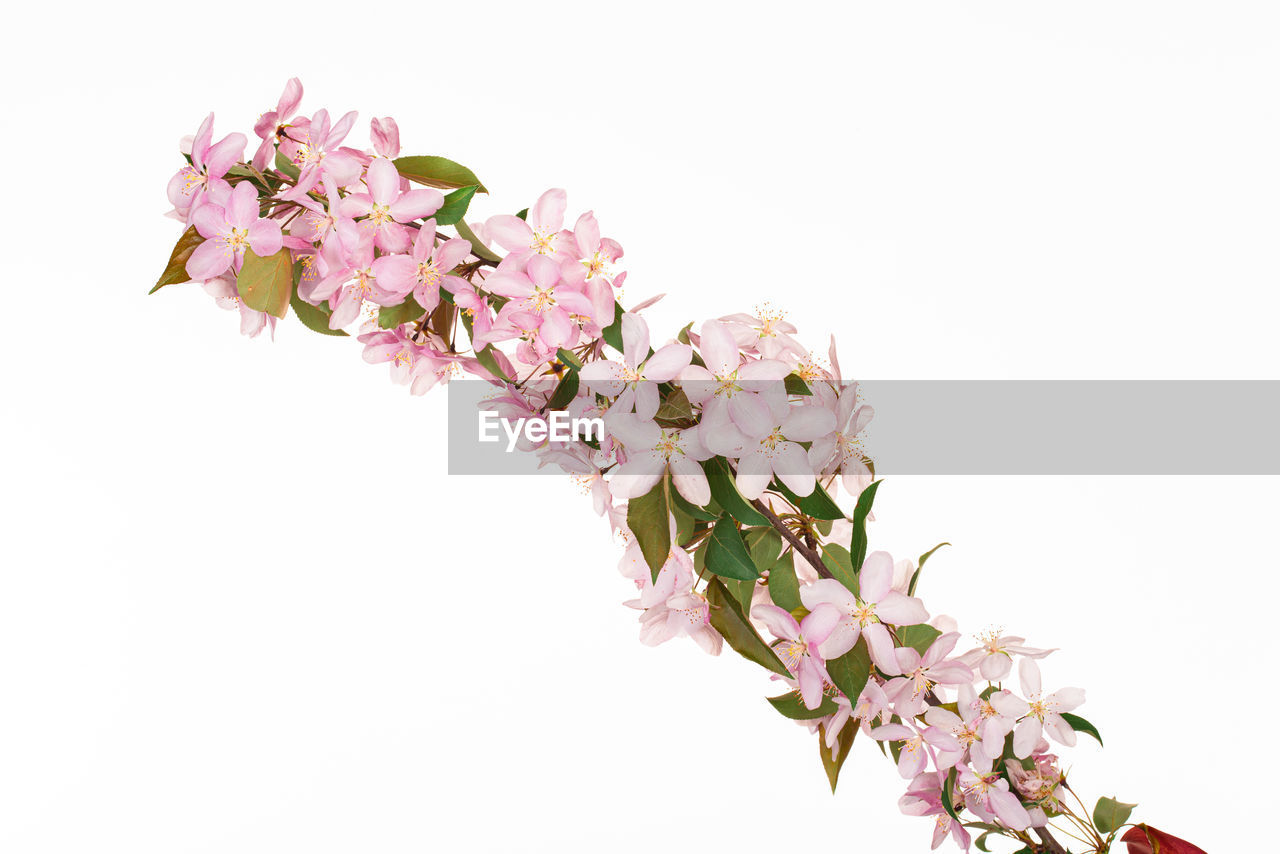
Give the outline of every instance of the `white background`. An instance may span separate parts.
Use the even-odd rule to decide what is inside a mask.
[[[359,145],[372,115],[397,117],[407,153],[441,153],[470,164],[493,191],[478,213],[517,211],[548,186],[567,187],[573,214],[590,207],[627,250],[628,298],[670,293],[649,315],[657,336],[696,320],[773,301],[818,349],[836,332],[847,372],[873,378],[1276,378],[1280,211],[1280,22],[1270,4],[1067,3],[764,5],[414,4],[24,4],[6,12],[3,241],[10,317],[3,348],[3,497],[0,592],[0,851],[13,852],[668,851],[806,849],[927,851],[930,823],[897,815],[898,776],[871,745],[859,743],[832,798],[810,736],[769,709],[763,673],[730,655],[713,661],[688,643],[642,648],[609,535],[566,481],[446,479],[442,394],[414,400],[361,360],[357,346],[283,323],[275,343],[238,337],[235,319],[190,285],[146,297],[180,228],[161,216],[180,138],[216,109],[219,133],[246,131],[295,73],[306,85],[304,109],[361,110]],[[1071,755],[1078,789],[1141,803],[1137,816],[1218,852],[1243,849],[1263,824],[1272,760],[1264,722],[1273,701],[1276,479],[1275,478],[893,479],[881,491],[872,545],[910,557],[947,538],[921,588],[928,604],[975,632],[995,623],[1060,651],[1044,663],[1047,685],[1080,684],[1108,747],[1084,743]],[[1191,401],[1168,417],[1186,427],[1186,455],[1198,456],[1196,425],[1213,416]]]

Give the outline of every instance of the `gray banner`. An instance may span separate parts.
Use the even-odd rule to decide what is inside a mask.
[[[1280,475],[1280,381],[1067,381],[860,381],[858,403],[873,406],[876,415],[862,434],[862,446],[874,462],[877,475],[898,474],[1017,475]],[[539,467],[535,454],[508,449],[507,435],[494,425],[499,441],[480,441],[480,404],[496,395],[495,387],[479,381],[458,380],[449,384],[448,447],[450,474],[494,474],[561,473],[558,466]]]

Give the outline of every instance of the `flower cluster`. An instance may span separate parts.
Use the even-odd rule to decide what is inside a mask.
[[[390,117],[372,120],[368,149],[347,145],[357,114],[299,113],[303,86],[295,79],[255,127],[259,147],[246,162],[247,137],[236,132],[214,142],[212,115],[182,147],[187,161],[168,184],[173,213],[187,227],[157,287],[197,280],[223,304],[241,310],[243,332],[254,336],[291,312],[313,331],[342,336],[356,322],[366,362],[389,364],[392,379],[417,394],[467,373],[493,385],[489,406],[508,419],[546,417],[552,410],[602,418],[605,435],[521,445],[545,466],[557,466],[589,486],[595,509],[626,543],[619,570],[635,584],[641,641],[649,645],[686,637],[714,656],[726,646],[766,669],[786,690],[769,701],[784,715],[817,734],[832,787],[858,733],[882,745],[905,782],[900,809],[931,820],[935,847],[948,837],[967,851],[971,831],[1011,838],[1030,850],[1065,851],[1055,830],[1094,851],[1107,850],[1133,807],[1103,798],[1092,815],[1080,805],[1055,752],[1097,729],[1073,713],[1085,700],[1080,688],[1044,691],[1038,662],[1052,652],[992,631],[974,649],[957,653],[961,637],[950,618],[931,615],[915,591],[930,550],[914,562],[867,549],[867,524],[879,484],[862,442],[875,413],[841,371],[834,344],[821,356],[798,344],[793,326],[771,309],[707,319],[669,339],[654,338],[642,312],[650,304],[620,305],[622,248],[589,211],[571,219],[564,190],[548,190],[523,212],[468,219],[472,201],[487,190],[469,169],[439,156],[401,156],[398,125]]]

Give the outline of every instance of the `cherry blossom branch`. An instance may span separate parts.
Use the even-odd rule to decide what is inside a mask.
[[[797,552],[803,556],[806,560],[821,577],[833,580],[834,576],[826,566],[821,556],[786,526],[784,522],[760,499],[755,499],[750,502],[753,507],[762,514],[779,533]]]

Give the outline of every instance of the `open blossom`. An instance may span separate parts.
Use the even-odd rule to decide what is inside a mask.
[[[800,497],[813,494],[816,484],[816,477],[804,448],[798,443],[812,441],[830,433],[835,427],[835,416],[829,410],[817,405],[789,406],[780,423],[756,443],[742,449],[735,480],[744,497],[750,500],[762,496],[774,476]]]
[[[331,177],[337,186],[345,186],[355,181],[360,174],[363,165],[354,152],[341,150],[341,144],[353,126],[357,116],[353,110],[332,124],[328,110],[320,109],[309,119],[299,119],[292,123],[281,138],[279,150],[301,170],[295,186],[280,195],[282,199],[299,200],[320,183],[323,177]]]
[[[485,286],[492,292],[511,299],[499,312],[499,321],[518,315],[517,323],[523,318],[536,332],[541,344],[550,350],[571,344],[576,337],[573,315],[589,316],[594,310],[588,298],[571,284],[561,279],[559,265],[545,256],[536,255],[529,259],[525,271],[496,269],[485,278]]]
[[[400,155],[400,141],[398,124],[390,117],[371,119],[371,139],[376,153],[381,157],[394,159]]]
[[[224,273],[206,281],[202,285],[205,292],[214,298],[217,305],[224,310],[236,310],[240,314],[240,333],[250,338],[256,338],[264,329],[269,329],[273,338],[277,320],[266,313],[249,308],[240,297],[235,280]]]
[[[807,350],[790,336],[797,331],[794,325],[784,320],[782,314],[762,309],[762,317],[741,313],[730,314],[720,318],[729,328],[740,348],[758,353],[762,358],[783,360],[804,358],[807,354]]]
[[[893,559],[887,552],[877,551],[867,555],[859,574],[860,595],[856,596],[837,580],[824,578],[800,589],[801,598],[806,608],[813,610],[824,604],[834,607],[841,617],[823,645],[824,658],[836,658],[851,650],[861,636],[865,636],[870,653],[877,666],[887,673],[896,674],[900,672],[893,641],[886,626],[916,625],[928,619],[928,613],[920,600],[892,590]]]
[[[1065,746],[1074,746],[1076,742],[1075,732],[1060,713],[1073,711],[1084,702],[1085,692],[1078,688],[1065,688],[1043,696],[1039,666],[1031,658],[1022,658],[1019,663],[1019,674],[1024,700],[1009,692],[1002,692],[992,696],[992,704],[1003,714],[1018,720],[1014,733],[1013,748],[1017,758],[1027,758],[1045,733]]]
[[[623,313],[621,320],[624,360],[620,363],[605,359],[598,359],[584,366],[578,375],[591,391],[618,399],[615,405],[623,411],[634,411],[641,419],[649,420],[658,412],[660,401],[659,384],[673,380],[690,362],[692,351],[688,345],[673,343],[665,345],[650,355],[650,341],[648,325],[642,318],[632,313]]]
[[[1002,681],[1012,669],[1012,658],[1016,655],[1028,658],[1041,659],[1051,654],[1054,650],[1043,650],[1024,646],[1025,639],[1017,636],[1006,636],[993,631],[977,637],[982,645],[960,656],[963,661],[971,666],[977,667],[983,678],[991,682]]]
[[[824,474],[840,474],[843,487],[850,494],[856,496],[871,483],[872,474],[864,459],[861,434],[874,416],[874,409],[868,405],[857,406],[858,388],[857,383],[842,384],[836,400],[834,430],[814,442],[809,451],[810,458],[815,467]]]
[[[798,680],[801,696],[806,708],[815,709],[820,705],[825,687],[830,681],[819,648],[839,619],[839,613],[831,606],[822,606],[813,610],[799,622],[789,613],[773,605],[756,605],[751,610],[751,616],[763,622],[782,643],[774,647],[778,656]]]
[[[170,180],[167,190],[169,200],[179,215],[186,219],[204,202],[208,193],[229,190],[229,184],[222,178],[237,161],[241,159],[247,142],[245,135],[238,133],[229,134],[215,144],[212,140],[214,114],[210,113],[200,126],[191,144],[190,157],[191,163],[178,171]]]
[[[273,220],[259,218],[257,190],[248,182],[241,182],[227,195],[225,208],[211,202],[200,207],[193,215],[194,225],[204,240],[192,253],[186,264],[187,273],[193,280],[202,281],[213,278],[233,269],[238,272],[246,250],[251,248],[257,256],[264,257],[277,253],[282,248],[282,236],[279,224]]]
[[[711,499],[710,487],[706,474],[698,463],[713,456],[700,442],[698,428],[681,429],[663,428],[654,422],[629,413],[616,413],[611,410],[604,422],[609,435],[620,441],[625,449],[626,460],[612,474],[610,484],[613,494],[620,498],[634,498],[647,494],[665,474],[670,474],[673,484],[681,495],[694,505],[703,506]]]
[[[923,655],[911,648],[900,647],[895,649],[896,663],[895,672],[903,674],[890,680],[885,685],[885,692],[893,702],[895,711],[904,718],[911,718],[921,713],[933,688],[939,685],[957,686],[970,683],[972,679],[972,669],[958,660],[945,660],[958,640],[959,634],[954,632],[941,635],[928,647]]]
[[[365,177],[368,193],[354,193],[344,198],[341,205],[342,214],[357,219],[362,228],[373,230],[376,247],[391,253],[408,251],[411,244],[411,235],[404,225],[416,219],[428,217],[439,209],[443,203],[443,195],[437,190],[428,188],[403,191],[399,172],[391,161],[382,157],[374,157],[368,166]]]
[[[274,110],[262,114],[255,124],[254,131],[261,140],[252,160],[252,165],[260,171],[266,169],[279,138],[287,130],[289,119],[295,114],[303,95],[303,86],[296,76],[287,82]]]
[[[958,785],[965,799],[965,805],[984,821],[991,822],[997,818],[1006,826],[1016,831],[1026,830],[1031,824],[1031,817],[1016,795],[1010,792],[1008,782],[992,770],[990,761],[984,758],[965,765],[959,765]]]
[[[494,215],[484,223],[488,237],[510,253],[507,257],[516,268],[522,267],[532,255],[553,257],[558,261],[569,259],[575,247],[571,235],[562,231],[567,203],[567,195],[563,189],[552,189],[543,193],[529,211],[526,219],[510,215]]]
[[[463,238],[451,238],[436,247],[436,225],[434,220],[429,220],[418,231],[410,255],[391,254],[380,257],[373,262],[373,269],[378,280],[387,291],[402,296],[411,292],[418,305],[426,311],[432,311],[440,302],[439,290],[442,286],[452,294],[467,286],[465,281],[450,274],[471,252],[470,242]]]
[[[901,776],[910,780],[925,770],[931,759],[939,770],[947,770],[955,764],[961,753],[960,745],[952,735],[941,729],[932,726],[921,728],[900,724],[889,724],[872,729],[870,734],[875,740],[898,742],[900,747],[898,769]]]
[[[743,363],[740,349],[725,323],[707,320],[702,327],[700,340],[701,354],[706,366],[690,365],[680,373],[680,382],[689,400],[702,407],[703,440],[706,446],[718,454],[732,455],[736,451],[767,436],[777,425],[768,399],[786,401],[782,382],[789,370],[783,362],[764,359]]]
[[[940,706],[931,706],[925,710],[925,720],[929,725],[950,733],[965,752],[961,759],[967,759],[970,751],[980,751],[989,759],[998,759],[1004,748],[1003,736],[996,739],[988,739],[977,696],[972,685],[966,682],[957,688],[956,713]]]

